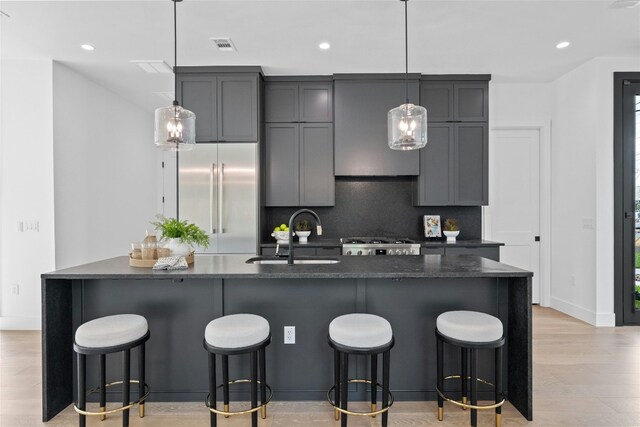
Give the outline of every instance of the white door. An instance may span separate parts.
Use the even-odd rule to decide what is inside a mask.
[[[534,303],[540,303],[540,245],[536,240],[540,232],[540,131],[536,129],[493,129],[491,133],[489,153],[489,205],[484,208],[484,237],[488,240],[502,242],[506,245],[500,248],[500,260],[505,263],[534,272],[532,298]]]

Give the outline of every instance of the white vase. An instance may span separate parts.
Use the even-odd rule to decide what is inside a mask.
[[[167,238],[162,240],[163,246],[170,249],[170,256],[188,256],[194,249],[187,243],[181,242],[179,238]]]
[[[296,235],[298,236],[299,242],[301,244],[307,244],[308,242],[308,237],[310,236],[311,232],[312,231],[296,231]]]
[[[445,231],[447,230],[443,231],[443,232],[447,239],[446,241],[449,243],[455,243],[456,241],[456,237],[459,235],[460,231]]]

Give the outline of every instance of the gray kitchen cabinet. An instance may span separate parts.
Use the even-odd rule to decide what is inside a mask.
[[[486,123],[461,123],[454,126],[455,155],[454,160],[454,205],[460,205],[475,206],[488,204],[488,131]]]
[[[333,169],[334,152],[333,139],[333,125],[326,123],[300,124],[300,184],[299,205],[304,206],[333,206],[335,202],[335,181]]]
[[[235,142],[258,142],[258,75],[252,76],[217,76],[217,105],[218,141]]]
[[[488,204],[488,138],[487,123],[432,123],[428,129],[428,143],[426,147],[420,150],[420,175],[413,181],[413,203],[417,206],[478,206]]]
[[[265,185],[266,195],[265,206],[333,206],[335,202],[335,187],[333,171],[333,126],[329,123],[306,124],[286,123],[267,123],[265,127]]]
[[[212,73],[186,73],[177,75],[178,83],[178,98],[183,107],[192,111],[196,114],[196,142],[258,142],[259,75],[255,72],[244,75],[223,75]]]
[[[265,206],[297,206],[299,202],[299,129],[297,124],[281,124],[265,124],[265,189],[266,197]]]
[[[427,110],[429,123],[436,122],[488,122],[488,81],[469,81],[459,82],[437,81],[422,81],[420,87],[420,102]]]
[[[325,123],[333,122],[333,87],[331,83],[310,82],[306,83],[284,82],[268,82],[265,88],[265,122],[276,122]]]
[[[298,104],[299,98],[298,83],[284,83],[280,82],[274,83],[265,83],[265,122],[270,123],[291,123],[299,121],[299,109]]]
[[[497,246],[490,247],[445,247],[445,255],[474,255],[479,256],[497,261],[499,261],[500,248]]]
[[[196,114],[196,142],[208,142],[217,140],[217,80],[215,76],[207,75],[190,75],[186,76],[178,76],[178,97],[182,106],[190,110]]]
[[[413,199],[414,205],[423,206],[445,206],[452,205],[454,200],[454,125],[445,123],[433,123],[428,126],[428,145],[420,150],[420,174],[414,182],[413,191]]]
[[[371,79],[337,78],[334,82],[335,167],[335,176],[395,176],[419,174],[419,152],[414,150],[410,151],[397,151],[389,149],[387,135],[387,114],[389,110],[405,103],[405,83],[403,79]],[[409,83],[409,100],[417,104],[419,97],[419,81],[412,78]]]

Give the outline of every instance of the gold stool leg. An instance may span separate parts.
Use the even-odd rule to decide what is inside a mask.
[[[223,405],[223,409],[225,412],[229,412],[230,406],[229,408],[229,404],[225,404]],[[231,416],[229,415],[224,415],[224,418],[228,418]]]
[[[335,420],[338,421],[340,420],[340,412],[336,409],[334,410],[335,414],[334,413],[335,417]]]
[[[438,411],[438,419],[439,421],[443,421],[443,408],[440,408],[439,406]]]
[[[106,414],[104,415],[100,415],[100,420],[102,421],[106,419]],[[100,412],[106,412],[106,407],[100,407]]]
[[[140,418],[144,418],[145,414],[145,406],[144,402],[139,404],[139,416]]]
[[[467,404],[467,397],[465,396],[463,397],[462,398],[462,402],[463,404]],[[462,407],[463,410],[467,410],[468,408],[465,406]]]
[[[377,405],[372,403],[371,406],[371,411],[374,412],[377,410]],[[375,418],[376,417],[375,413],[373,416],[372,414],[372,418]]]
[[[501,414],[496,414],[495,417],[495,423],[496,427],[501,427]]]
[[[267,410],[266,406],[263,406],[261,409],[261,417],[262,419],[266,419],[267,415]]]

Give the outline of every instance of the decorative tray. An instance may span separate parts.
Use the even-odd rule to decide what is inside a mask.
[[[151,268],[156,264],[157,259],[136,259],[132,258],[130,252],[129,257],[129,265],[133,267],[147,268]],[[185,257],[188,264],[194,264],[194,252]]]

